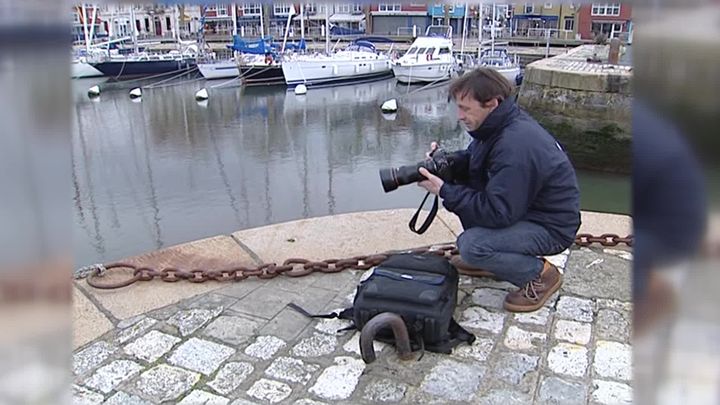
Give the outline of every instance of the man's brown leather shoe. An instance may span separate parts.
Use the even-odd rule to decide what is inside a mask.
[[[562,284],[562,275],[555,265],[545,260],[540,275],[535,279],[516,291],[510,292],[506,297],[504,303],[504,308],[509,311],[514,312],[530,312],[541,308],[548,298],[560,288]]]
[[[459,274],[477,277],[484,277],[495,278],[494,274],[488,271],[475,267],[473,267],[467,263],[463,261],[460,255],[455,255],[450,258],[450,263],[457,268]]]

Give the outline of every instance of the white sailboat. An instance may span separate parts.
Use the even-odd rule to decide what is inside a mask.
[[[453,48],[452,37],[452,26],[432,25],[427,27],[425,35],[417,38],[405,54],[392,64],[392,71],[399,82],[410,83],[435,82],[449,79],[456,74],[456,62],[452,52]]]
[[[478,66],[491,68],[499,72],[509,81],[514,84],[518,84],[521,69],[517,59],[511,59],[507,50],[508,42],[498,43],[495,41],[496,21],[496,6],[493,2],[493,22],[491,26],[491,39],[489,44],[489,48],[483,48],[482,34],[482,30],[480,30],[478,57]]]
[[[80,51],[73,56],[71,67],[71,78],[82,78],[102,76],[103,74],[88,63],[87,57],[91,52],[91,39],[94,35],[94,23],[88,32],[87,14],[87,10],[84,3],[81,8],[77,7],[79,13],[80,11],[83,21],[83,31],[85,43],[84,55]],[[90,20],[94,22],[97,14],[97,9],[95,6]]]
[[[235,59],[236,55],[236,51],[233,51],[233,58],[220,61],[211,60],[205,63],[198,63],[197,66],[201,75],[207,79],[225,79],[239,76],[240,72],[237,62]],[[237,34],[237,12],[236,5],[232,4],[233,39]],[[262,24],[262,13],[260,19]]]
[[[346,82],[359,82],[375,80],[392,75],[390,59],[388,55],[379,53],[371,42],[360,40],[356,40],[340,51],[331,54],[329,48],[329,25],[326,6],[326,23],[325,27],[326,45],[326,53],[322,55],[289,55],[282,61],[282,69],[286,84],[291,88],[303,83],[307,87],[335,84]]]

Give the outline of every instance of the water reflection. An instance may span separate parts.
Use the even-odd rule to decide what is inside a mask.
[[[449,150],[461,148],[470,140],[455,120],[454,106],[447,104],[447,85],[407,94],[407,86],[396,86],[394,79],[356,85],[310,90],[302,97],[279,87],[210,89],[210,98],[202,106],[192,98],[203,82],[146,90],[140,103],[131,103],[125,90],[104,92],[98,101],[89,101],[84,94],[88,82],[77,81],[75,126],[72,158],[75,210],[75,247],[78,264],[107,261],[190,240],[288,220],[354,211],[416,206],[424,195],[418,187],[408,186],[386,195],[380,188],[378,168],[414,163],[423,157],[431,141],[438,140]],[[393,121],[383,117],[379,107],[388,98],[398,98],[399,109]]]

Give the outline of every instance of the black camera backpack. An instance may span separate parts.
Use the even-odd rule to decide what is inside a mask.
[[[449,354],[455,346],[463,342],[471,344],[476,337],[464,329],[452,318],[456,306],[458,287],[458,274],[456,268],[444,258],[433,254],[407,254],[393,255],[374,268],[371,274],[359,283],[352,307],[337,313],[322,315],[310,315],[296,305],[288,304],[293,308],[309,316],[315,317],[348,319],[353,321],[355,329],[361,330],[366,323],[376,315],[386,311],[400,315],[408,329],[412,350],[425,349],[433,352]],[[375,338],[386,343],[394,343],[393,335],[388,327],[379,331]]]

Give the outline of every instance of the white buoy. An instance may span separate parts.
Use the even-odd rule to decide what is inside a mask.
[[[96,97],[100,95],[100,87],[97,85],[95,85],[88,89],[88,96],[91,97]]]
[[[307,89],[306,85],[302,84],[300,84],[295,87],[294,91],[296,95],[303,95],[307,93]]]
[[[196,92],[195,95],[195,99],[199,101],[203,100],[207,100],[209,97],[208,90],[207,92],[206,88],[202,88],[202,89]]]
[[[396,99],[390,99],[382,104],[381,109],[383,113],[393,113],[397,111],[398,109],[397,103]]]
[[[199,106],[203,108],[207,108],[208,106],[208,100],[206,99],[204,100],[197,100],[198,107]]]
[[[142,96],[142,90],[139,88],[133,88],[130,92],[129,94],[131,98],[138,98]]]
[[[382,114],[383,119],[387,120],[388,121],[395,121],[397,117],[397,113],[386,113]]]

